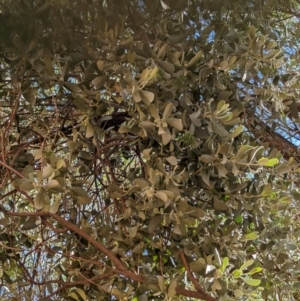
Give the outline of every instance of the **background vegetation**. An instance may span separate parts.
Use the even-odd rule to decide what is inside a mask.
[[[0,292],[1,300],[77,300],[223,300],[299,300],[300,279],[299,246],[299,162],[298,147],[300,143],[299,122],[299,1],[248,0],[223,1],[217,0],[75,0],[0,0],[0,186]]]

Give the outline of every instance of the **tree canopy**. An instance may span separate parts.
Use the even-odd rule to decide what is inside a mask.
[[[300,144],[299,93],[299,0],[237,0],[231,1],[215,0],[0,0],[0,177],[1,181],[0,212],[0,300],[78,301],[107,300],[204,300],[208,301],[253,300],[299,300],[300,280],[299,204],[300,196],[298,185],[300,168],[298,150]]]

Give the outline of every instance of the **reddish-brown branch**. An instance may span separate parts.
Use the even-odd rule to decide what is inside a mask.
[[[85,232],[81,229],[77,227],[77,226],[66,220],[62,217],[56,214],[52,213],[48,213],[48,214],[67,228],[72,231],[78,234],[87,240],[100,251],[104,254],[113,262],[115,266],[120,272],[120,274],[139,282],[144,282],[145,280],[144,278],[128,270],[126,266],[124,266],[122,262],[109,250],[101,243],[99,242],[90,235]]]
[[[187,262],[183,251],[181,250],[179,253],[181,260],[184,266],[188,276],[191,281],[194,285],[195,289],[199,292],[204,292],[204,291],[197,280],[194,276],[190,269],[190,268]]]
[[[199,292],[187,290],[181,287],[177,287],[176,290],[177,294],[182,295],[188,297],[194,298],[207,301],[217,301],[219,300],[211,296],[204,292]]]
[[[0,165],[1,165],[7,169],[11,171],[21,178],[25,178],[21,173],[16,170],[15,169],[4,162],[0,160]]]
[[[188,277],[193,284],[197,292],[189,291],[178,287],[176,290],[178,294],[188,294],[187,296],[195,298],[199,298],[208,301],[217,301],[217,299],[211,296],[207,293],[206,293],[197,280],[191,271],[189,265],[186,260],[183,249],[179,253],[181,260],[184,266],[187,273]]]

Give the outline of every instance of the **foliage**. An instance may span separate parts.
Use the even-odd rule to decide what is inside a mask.
[[[299,2],[262,1],[138,0],[92,0],[62,1],[2,0],[1,4],[0,31],[1,156],[0,251],[1,300],[187,300],[191,298],[207,300],[299,300],[300,277],[298,208],[299,204],[298,180],[299,166],[295,144],[298,139],[298,43],[299,32],[297,9]]]

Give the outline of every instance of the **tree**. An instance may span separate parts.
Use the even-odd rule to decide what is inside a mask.
[[[1,138],[0,165],[1,189],[0,217],[1,233],[0,251],[1,300],[192,300],[298,300],[300,283],[298,206],[299,202],[298,182],[299,164],[297,149],[299,134],[298,34],[298,1],[242,1],[160,0],[61,1],[1,0],[1,21],[0,47]]]

